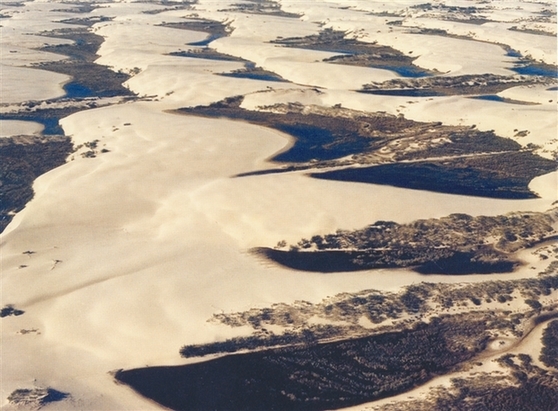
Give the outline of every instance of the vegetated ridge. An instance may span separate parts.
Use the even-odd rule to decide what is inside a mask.
[[[378,221],[362,229],[353,231],[339,230],[334,234],[317,235],[290,246],[282,240],[275,249],[261,248],[253,250],[280,264],[299,270],[324,272],[349,271],[379,268],[411,267],[422,274],[461,274],[511,272],[519,263],[513,254],[519,250],[530,247],[546,239],[557,236],[558,207],[545,212],[513,212],[506,215],[473,217],[466,214],[454,214],[438,219],[418,220],[409,224],[399,224],[389,221]]]

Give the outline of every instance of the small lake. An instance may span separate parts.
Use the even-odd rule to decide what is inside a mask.
[[[469,97],[473,99],[474,99],[490,101],[503,102],[507,101],[503,98],[497,95],[483,95],[481,96]]]
[[[208,44],[221,37],[223,37],[219,35],[213,34],[209,36],[204,40],[196,42],[187,43],[187,45],[194,46],[207,46]]]
[[[506,56],[519,58],[522,57],[521,53],[515,50],[511,49],[507,51]]]
[[[417,66],[373,66],[373,68],[383,69],[392,71],[403,77],[414,78],[418,78],[431,76],[431,74],[423,69]]]
[[[36,122],[44,125],[44,128],[42,132],[43,135],[64,135],[64,132],[62,128],[59,124],[59,120],[58,118],[42,116],[38,115],[37,117],[26,118],[26,120]]]
[[[541,66],[534,64],[522,66],[512,68],[512,70],[521,75],[537,76],[541,76],[554,78],[558,78],[558,72],[556,68]]]
[[[97,96],[94,91],[87,87],[77,82],[69,82],[62,87],[67,94],[61,98],[82,98],[95,97]]]
[[[59,124],[59,118],[51,116],[45,113],[37,112],[36,114],[23,117],[4,115],[0,115],[0,120],[12,120],[27,121],[42,124],[44,128],[41,134],[46,135],[64,135],[64,131]]]
[[[497,95],[479,95],[481,96],[477,96],[469,97],[469,98],[473,99],[489,101],[500,102],[508,104],[525,105],[536,105],[537,103],[528,102],[506,98],[501,97]]]
[[[251,72],[247,71],[248,72],[221,73],[222,76],[238,78],[243,78],[257,80],[265,81],[282,82],[287,82],[286,80],[276,75],[265,73]]]
[[[332,143],[337,139],[329,130],[309,125],[278,125],[272,127],[295,137],[296,141],[293,147],[273,158],[274,161],[291,162],[306,162],[313,159],[324,160],[330,160],[361,152],[367,147],[368,142],[364,139],[359,139],[363,141],[353,141],[341,142],[332,147]]]
[[[535,63],[527,64],[520,64],[510,70],[512,70],[521,75],[542,76],[547,77],[558,78],[558,72],[557,68],[550,65],[543,65]],[[515,50],[511,49],[507,51],[506,56],[517,58],[523,58],[522,54]]]
[[[182,57],[202,59],[220,61],[230,61],[243,62],[246,60],[233,56],[219,53],[210,49],[201,49],[204,50],[199,52],[193,51],[183,51],[173,52],[169,53],[169,55],[178,57]]]
[[[371,90],[358,90],[358,92],[368,94],[380,95],[393,96],[418,97],[428,97],[443,96],[444,94],[435,91],[431,89],[375,89]]]

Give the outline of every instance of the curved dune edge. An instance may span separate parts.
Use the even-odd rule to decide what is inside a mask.
[[[34,122],[13,120],[0,120],[0,137],[8,137],[16,135],[34,134],[38,134],[42,131],[44,127],[42,124]]]

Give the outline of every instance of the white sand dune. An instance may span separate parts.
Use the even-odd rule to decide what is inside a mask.
[[[7,65],[20,66],[52,61],[58,61],[63,60],[67,57],[58,54],[40,51],[17,45],[12,43],[12,41],[6,41],[6,43],[0,43],[0,49],[1,61],[2,65]]]
[[[536,60],[555,65],[557,61],[556,38],[553,36],[544,36],[509,29],[513,27],[517,27],[517,23],[508,23],[490,22],[480,25],[473,25],[465,23],[451,22],[450,21],[444,22],[437,19],[419,18],[405,21],[405,25],[409,26],[425,28],[433,28],[445,30],[450,34],[470,37],[474,40],[505,44],[514,50],[519,52],[524,56],[529,56]]]
[[[43,70],[20,67],[6,66],[2,65],[0,72],[0,91],[3,103],[17,103],[32,100],[44,100],[63,96],[65,93],[61,85],[70,80],[69,76],[64,75]]]
[[[475,125],[513,138],[515,129],[531,131],[522,141],[547,144],[556,128],[555,103],[545,102],[548,93],[540,88],[508,90],[506,96],[542,103],[536,106],[502,104],[459,97],[423,99],[365,95],[351,91],[363,83],[396,77],[389,71],[316,63],[330,53],[290,49],[269,44],[270,38],[315,35],[323,22],[328,27],[359,30],[372,42],[376,33],[378,42],[419,56],[420,66],[448,70],[450,75],[477,72],[507,73],[511,63],[498,45],[409,33],[385,26],[385,20],[356,9],[400,10],[419,2],[351,2],[352,9],[340,9],[341,1],[289,2],[284,10],[306,12],[305,17],[290,19],[218,11],[229,6],[229,1],[200,0],[194,8],[203,16],[228,21],[236,28],[231,37],[213,41],[216,50],[243,57],[285,77],[291,84],[216,76],[243,67],[242,63],[169,56],[171,52],[193,48],[187,44],[206,39],[206,34],[156,25],[189,16],[193,10],[171,10],[157,14],[143,14],[163,7],[155,4],[121,2],[106,4],[85,16],[110,16],[115,20],[94,25],[93,31],[105,37],[98,62],[124,72],[140,72],[125,83],[133,92],[153,98],[79,112],[60,121],[76,145],[98,140],[99,153],[93,158],[83,158],[78,151],[68,163],[41,176],[34,184],[35,197],[15,218],[0,237],[2,305],[12,304],[26,312],[23,316],[2,318],[2,337],[1,390],[3,410],[15,410],[5,399],[15,388],[50,387],[72,394],[70,399],[44,407],[51,410],[148,410],[161,408],[113,382],[109,371],[121,368],[183,363],[177,352],[182,345],[219,340],[249,332],[206,323],[212,314],[299,300],[318,301],[335,293],[374,288],[393,290],[425,278],[406,270],[383,270],[321,275],[290,270],[262,261],[247,251],[254,246],[273,246],[282,239],[293,243],[304,237],[344,229],[359,228],[380,219],[404,222],[458,212],[488,216],[519,210],[545,211],[556,198],[556,172],[536,179],[530,185],[542,198],[517,201],[466,197],[381,186],[310,179],[302,173],[277,174],[232,178],[235,174],[274,167],[266,160],[289,144],[290,137],[277,131],[239,121],[170,114],[170,109],[214,102],[233,95],[246,94],[245,107],[285,102],[342,106],[361,110],[403,113],[413,120]],[[19,66],[46,56],[22,51],[20,61],[4,67],[2,103],[45,99],[60,95],[60,84],[68,77]],[[30,34],[57,27],[70,13],[56,11],[60,3],[31,2],[22,7],[31,20]],[[15,12],[5,23],[16,33],[1,40],[8,47],[34,48],[39,37],[23,35],[27,19]],[[1,122],[2,133],[37,132],[28,124]],[[525,269],[498,277],[508,279],[536,275],[536,270]],[[459,282],[461,277],[428,276],[428,281]],[[466,281],[484,281],[486,276],[468,276]],[[303,85],[324,87],[319,92]]]
[[[16,135],[21,135],[38,134],[43,130],[44,126],[39,123],[27,121],[7,120],[0,120],[0,137],[8,137]]]

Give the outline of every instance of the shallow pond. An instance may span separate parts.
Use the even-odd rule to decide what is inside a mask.
[[[69,82],[63,86],[64,90],[65,90],[66,94],[63,98],[80,98],[95,97],[97,96],[94,91],[87,87],[77,82]]]
[[[359,90],[359,92],[369,94],[381,95],[394,96],[417,97],[429,97],[442,96],[444,95],[431,89],[376,89],[374,90]]]
[[[284,79],[276,75],[266,73],[250,72],[236,72],[232,73],[225,73],[221,74],[222,76],[238,78],[243,78],[257,80],[265,81],[282,82],[287,82]]]
[[[426,77],[431,76],[431,74],[419,67],[415,66],[373,66],[374,68],[383,69],[389,70],[394,72],[403,77],[416,78]]]
[[[554,68],[549,68],[541,66],[534,64],[529,65],[516,67],[511,69],[520,75],[539,76],[550,77],[554,78],[558,78],[558,71]]]
[[[322,160],[329,160],[339,158],[344,156],[362,152],[366,148],[367,143],[363,138],[361,142],[350,141],[345,143],[341,142],[334,144],[337,139],[329,130],[313,126],[305,125],[277,125],[273,127],[277,129],[293,136],[297,139],[296,144],[288,150],[278,155],[274,158],[275,161],[294,162],[305,162],[313,159]]]
[[[219,35],[213,34],[209,36],[204,40],[196,42],[187,43],[187,45],[194,46],[207,46],[208,44],[221,37],[223,37]]]

